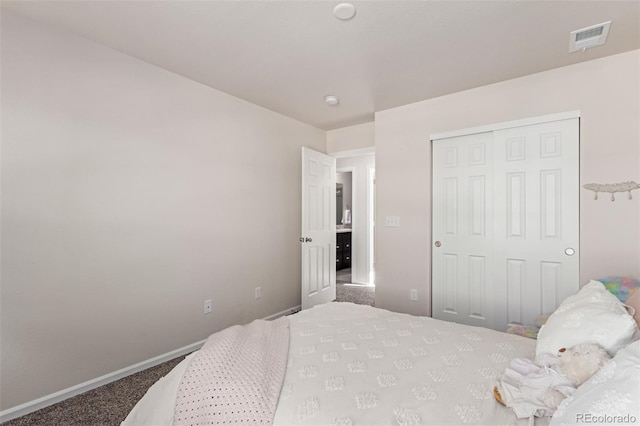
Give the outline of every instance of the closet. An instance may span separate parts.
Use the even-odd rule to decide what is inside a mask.
[[[576,292],[579,286],[579,112],[570,112],[459,131],[432,135],[432,314],[434,318],[504,331],[509,325],[532,324],[538,314],[552,312],[564,298]]]

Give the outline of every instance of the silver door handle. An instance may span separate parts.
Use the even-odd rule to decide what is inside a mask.
[[[565,248],[565,253],[567,256],[571,256],[575,254],[575,250],[572,248],[567,248],[566,250]]]
[[[440,247],[441,246],[441,242],[439,241],[437,241],[433,244],[437,247]]]

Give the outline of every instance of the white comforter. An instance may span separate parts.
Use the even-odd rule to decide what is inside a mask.
[[[532,358],[536,341],[518,336],[426,318],[395,313],[371,307],[344,303],[331,303],[306,310],[290,317],[290,344],[288,365],[275,417],[275,425],[412,425],[477,424],[484,425],[519,424],[513,412],[497,403],[492,394],[493,387],[510,360],[517,357]],[[171,425],[177,387],[188,362],[186,359],[168,375],[152,387],[127,418],[122,425]]]

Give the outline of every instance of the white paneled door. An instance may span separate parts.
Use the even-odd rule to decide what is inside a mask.
[[[491,327],[493,322],[492,313],[492,247],[493,221],[491,216],[492,192],[492,133],[483,133],[433,141],[433,172],[434,176],[433,195],[433,273],[432,286],[433,316],[440,319],[480,326]]]
[[[510,325],[532,324],[538,314],[552,312],[563,299],[577,291],[579,284],[579,118],[568,118],[546,122],[541,121],[477,133],[433,140],[433,183],[432,266],[433,316],[440,319],[504,330]]]
[[[336,167],[335,158],[307,148],[302,147],[302,230],[300,240],[302,251],[302,310],[313,306],[335,300],[336,296],[336,278],[335,273],[336,253],[335,249],[336,239],[335,225],[336,219]]]

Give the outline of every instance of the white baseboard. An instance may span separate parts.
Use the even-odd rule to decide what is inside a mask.
[[[301,309],[301,305],[297,305],[297,306],[287,309],[271,315],[263,318],[265,320],[273,320],[283,316],[286,316],[300,311]]]
[[[147,360],[99,377],[39,398],[5,410],[0,412],[0,424],[13,419],[23,416],[83,393],[144,370],[155,366],[170,360],[190,353],[200,348],[205,343],[205,339]],[[271,320],[300,311],[301,305],[296,306],[263,318],[265,320]]]

